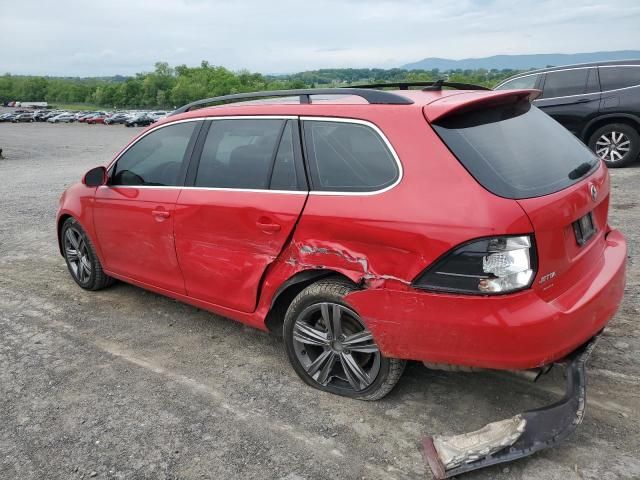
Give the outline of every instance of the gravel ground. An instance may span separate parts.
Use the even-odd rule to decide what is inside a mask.
[[[552,401],[563,391],[562,375],[556,371],[535,384],[498,375],[435,372],[411,363],[394,392],[380,402],[366,403],[325,394],[305,386],[289,367],[279,339],[197,309],[122,283],[98,293],[83,292],[72,280],[56,247],[54,218],[60,193],[91,167],[106,162],[139,130],[120,127],[55,124],[0,124],[0,144],[6,158],[0,165],[0,479],[148,478],[153,479],[430,479],[418,448],[424,433],[460,433]],[[635,254],[640,248],[639,166],[613,172],[612,224],[621,228],[629,240],[631,251],[626,299],[593,355],[590,366],[587,415],[581,428],[561,446],[519,461],[466,475],[466,479],[597,479],[640,478],[640,325],[640,272]]]

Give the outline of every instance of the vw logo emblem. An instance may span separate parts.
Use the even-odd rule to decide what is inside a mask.
[[[597,187],[596,189],[595,185],[591,184],[590,187],[590,191],[591,197],[594,202],[597,200],[598,192]]]

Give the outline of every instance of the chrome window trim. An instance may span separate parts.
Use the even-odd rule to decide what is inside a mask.
[[[509,79],[494,87],[494,91],[509,81],[535,75],[545,75],[548,73],[595,68],[597,69],[604,68],[616,68],[621,67],[640,68],[640,65],[601,65],[603,66],[593,65],[594,66],[567,68],[547,71],[538,71],[522,75]],[[555,97],[542,98],[536,99],[536,101],[563,98],[568,98],[572,97],[597,94],[598,93],[606,93],[640,87],[640,84],[631,86],[608,90],[601,90],[597,92]]]
[[[266,118],[271,119],[297,119],[299,116],[291,115],[288,116],[284,115],[260,115],[250,116],[228,116],[212,117],[204,116],[191,118],[168,122],[154,127],[148,130],[134,140],[109,163],[106,170],[110,170],[112,167],[120,158],[124,154],[146,136],[155,131],[168,126],[195,121],[237,119],[262,119]]]
[[[244,189],[238,188],[208,187],[176,186],[130,185],[105,185],[98,188],[157,189],[169,189],[202,190],[232,192],[267,193],[282,194],[341,196],[365,196],[383,193],[393,188],[400,183],[404,174],[403,167],[395,150],[382,130],[371,122],[359,119],[344,117],[310,116],[282,115],[239,115],[234,116],[197,117],[165,123],[148,130],[138,137],[113,159],[106,169],[111,170],[120,157],[147,135],[161,128],[175,124],[194,121],[213,120],[258,119],[292,119],[334,122],[341,123],[353,123],[367,126],[373,129],[381,138],[391,153],[397,165],[398,171],[397,179],[390,185],[382,189],[369,192],[354,192],[299,190]]]
[[[310,190],[308,194],[313,195],[340,196],[367,196],[380,194],[390,190],[399,184],[403,177],[404,173],[402,164],[395,150],[386,136],[379,127],[370,121],[358,119],[343,117],[311,116],[301,116],[300,121],[321,121],[337,123],[347,123],[363,125],[369,127],[378,135],[389,150],[396,163],[398,170],[397,178],[392,184],[381,189],[365,192],[322,191],[316,190]]]
[[[115,185],[111,186],[107,185],[103,185],[97,188],[122,189],[158,189],[169,190],[173,189],[186,190],[208,190],[213,191],[236,192],[266,193],[308,195],[309,191],[291,190],[281,190],[259,189],[249,189],[214,187],[203,187],[181,186],[165,186],[143,185],[135,186],[137,185]]]
[[[532,76],[537,75],[543,75],[546,72],[541,73],[530,73],[507,79],[492,89],[495,90],[503,85],[511,81],[517,80],[523,78]]]

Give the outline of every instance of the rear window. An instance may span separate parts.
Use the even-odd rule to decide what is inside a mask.
[[[482,110],[460,113],[439,120],[433,127],[452,152],[481,185],[495,194],[506,198],[521,199],[541,196],[559,191],[575,183],[599,165],[597,157],[573,135],[550,117],[525,100]]]
[[[635,86],[640,86],[640,66],[628,66],[626,67],[600,67],[599,69],[601,86],[603,91],[630,87]]]
[[[379,134],[371,127],[358,123],[317,120],[305,120],[304,124],[305,142],[310,165],[310,172],[314,190],[346,192],[367,192],[380,190],[392,185],[398,178],[400,172],[396,160]]]
[[[213,121],[204,144],[194,186],[213,188],[257,189],[267,189],[269,185],[270,171],[285,121],[280,119],[228,119]]]

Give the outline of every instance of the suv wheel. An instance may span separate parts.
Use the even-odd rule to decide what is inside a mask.
[[[605,162],[608,167],[621,167],[629,165],[636,160],[640,151],[640,136],[637,130],[630,126],[625,124],[609,124],[598,129],[592,134],[589,140],[589,147]]]
[[[100,290],[114,283],[114,279],[106,275],[103,270],[101,264],[89,239],[77,221],[72,218],[68,218],[63,225],[61,233],[62,243],[64,256],[69,270],[73,278],[80,287],[89,290]]]
[[[387,358],[382,355],[371,334],[356,311],[344,301],[344,297],[355,289],[347,282],[332,280],[324,280],[308,286],[293,300],[286,313],[283,330],[285,347],[289,359],[298,376],[306,383],[321,390],[340,395],[365,400],[379,400],[391,391],[403,373],[406,362],[402,360]]]

